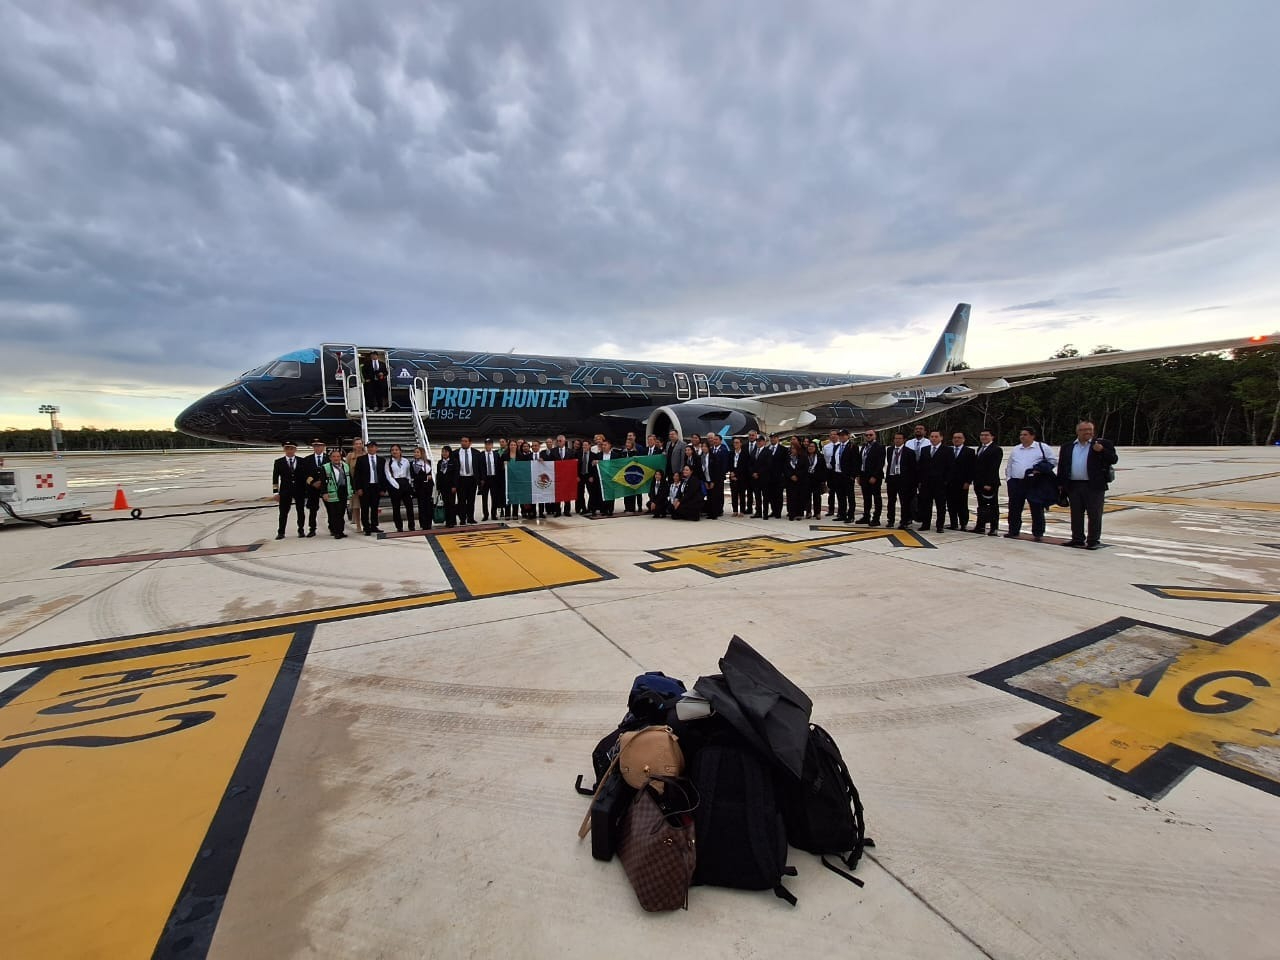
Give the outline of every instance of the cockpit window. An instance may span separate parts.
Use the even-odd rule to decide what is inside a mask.
[[[272,365],[272,363],[268,363],[252,369],[242,374],[239,379],[249,379],[264,376]]]
[[[282,360],[273,364],[266,375],[278,378],[287,378],[296,379],[301,377],[301,365],[298,361]]]

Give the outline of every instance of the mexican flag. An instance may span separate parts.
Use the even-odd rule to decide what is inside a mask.
[[[666,461],[664,455],[646,455],[600,461],[596,464],[601,480],[603,500],[609,500],[646,493],[651,489],[655,471],[664,470]]]
[[[528,461],[509,461],[506,466],[506,497],[508,503],[515,505],[563,502],[577,499],[578,460],[564,460],[554,461],[532,460]]]

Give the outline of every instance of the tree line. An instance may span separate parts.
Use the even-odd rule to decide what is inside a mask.
[[[1273,445],[1280,437],[1280,346],[1231,353],[1176,357],[1059,374],[1052,381],[982,397],[931,418],[927,423],[945,433],[961,429],[973,441],[982,427],[990,428],[1002,444],[1016,442],[1018,430],[1025,425],[1035,427],[1042,438],[1054,442],[1069,440],[1079,419],[1093,420],[1098,434],[1116,443],[1133,446]],[[1054,358],[1077,356],[1080,352],[1069,344],[1054,354]],[[1091,354],[1114,352],[1112,347],[1099,346]]]
[[[1280,437],[1280,346],[1231,353],[1178,357],[1061,374],[1047,382],[986,396],[929,418],[925,423],[948,434],[961,429],[972,441],[984,426],[992,430],[1001,443],[1015,443],[1020,426],[1033,425],[1043,439],[1056,442],[1072,438],[1077,420],[1092,419],[1099,435],[1126,446],[1273,445]],[[71,451],[156,450],[221,447],[225,445],[169,430],[85,428],[63,431],[60,449]],[[19,453],[45,452],[50,449],[49,430],[38,428],[0,431],[0,452]],[[1077,356],[1080,352],[1069,344],[1053,355],[1057,358]],[[1090,353],[1114,352],[1112,347],[1099,346]]]
[[[79,429],[61,431],[60,451],[127,451],[146,450],[159,451],[178,448],[206,448],[227,446],[216,442],[193,437],[174,430],[157,430],[124,428],[99,429],[92,426]],[[0,432],[0,453],[38,453],[51,451],[50,429],[46,428],[10,428]]]

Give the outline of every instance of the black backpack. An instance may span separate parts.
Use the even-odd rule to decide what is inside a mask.
[[[776,792],[773,768],[746,741],[726,726],[704,741],[691,759],[688,775],[700,799],[694,814],[697,842],[697,861],[692,883],[752,890],[770,890],[794,906],[796,899],[781,883],[784,876],[795,876],[795,869],[786,865],[788,847],[784,823]]]
[[[837,854],[849,870],[855,868],[865,848],[875,846],[874,841],[866,837],[863,810],[859,795],[835,741],[824,729],[811,723],[800,782],[785,780],[783,807],[788,842],[795,847],[817,854]],[[862,881],[835,867],[823,857],[822,862],[829,869],[862,886]]]

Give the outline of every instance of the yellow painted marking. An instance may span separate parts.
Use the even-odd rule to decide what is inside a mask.
[[[725,576],[778,567],[833,556],[824,548],[873,539],[894,539],[903,546],[920,547],[926,545],[910,531],[889,530],[844,531],[837,535],[802,541],[787,541],[769,536],[763,536],[654,551],[664,559],[643,564],[646,569],[658,571],[689,567],[713,576]]]
[[[8,670],[137,648],[180,643],[191,640],[266,630],[290,628],[309,623],[319,623],[379,613],[397,612],[454,601],[458,598],[452,590],[437,593],[362,603],[339,607],[314,610],[253,620],[212,625],[138,637],[105,640],[101,642],[41,651],[21,651],[0,655],[0,671]]]
[[[1265,604],[1280,604],[1280,593],[1245,591],[1167,587],[1161,587],[1158,594],[1171,599],[1184,599],[1254,603]]]
[[[1251,501],[1228,500],[1135,494],[1115,497],[1117,501],[1214,508],[1270,512],[1280,512],[1280,503]]]
[[[1128,773],[1167,744],[1177,744],[1195,753],[1273,780],[1276,772],[1268,757],[1280,750],[1280,619],[1273,619],[1228,645],[1198,640],[1171,661],[1156,666],[1144,676],[1128,678],[1113,686],[1082,683],[1069,690],[1065,701],[1101,719],[1060,741],[1063,747]]]
[[[524,530],[515,529],[440,534],[433,541],[473,597],[485,597],[522,591],[598,581],[607,577],[577,558]]]
[[[278,634],[196,650],[180,650],[54,670],[0,709],[0,801],[0,927],[4,932],[4,954],[12,957],[149,958],[183,885],[288,650],[292,635]]]
[[[1171,494],[1249,482],[1280,477],[1280,472],[1269,472],[1269,473],[1224,479],[1207,481],[1181,486],[1166,488],[1161,492]]]

